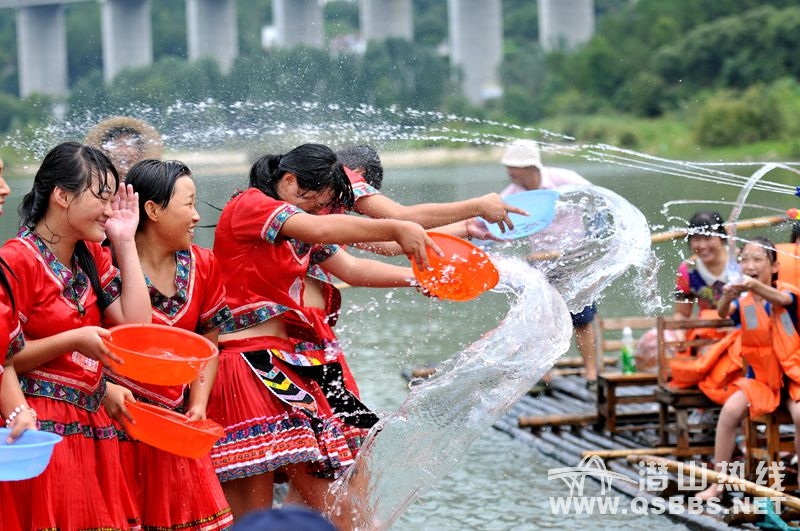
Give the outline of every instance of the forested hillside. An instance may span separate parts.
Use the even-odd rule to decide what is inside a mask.
[[[603,127],[594,133],[586,128],[597,122],[569,117],[609,116],[631,120],[665,118],[686,122],[700,145],[719,146],[786,138],[800,134],[800,54],[800,8],[794,0],[597,0],[597,35],[580,50],[544,53],[539,46],[535,0],[503,0],[505,57],[501,70],[504,95],[477,108],[469,105],[458,90],[458,76],[441,52],[446,41],[446,2],[439,0],[414,0],[415,42],[371,43],[362,55],[339,48],[334,52],[301,48],[290,50],[263,50],[260,41],[260,28],[271,21],[271,0],[238,0],[240,56],[231,72],[224,76],[212,61],[186,62],[185,0],[152,1],[155,64],[148,68],[122,73],[108,86],[102,82],[99,7],[96,2],[74,4],[67,7],[70,94],[65,103],[69,112],[116,112],[135,104],[161,108],[177,101],[315,101],[350,105],[363,104],[455,112],[528,125],[555,119],[585,135],[604,137]],[[44,96],[17,100],[16,48],[13,9],[0,10],[0,132],[35,126],[49,117],[54,102]],[[325,5],[326,32],[330,42],[357,32],[358,10],[355,2],[335,1]],[[636,132],[615,138],[618,143],[636,146],[641,141]]]

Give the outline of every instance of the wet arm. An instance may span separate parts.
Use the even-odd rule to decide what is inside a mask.
[[[121,279],[122,290],[119,298],[112,302],[105,311],[108,319],[115,324],[130,323],[150,323],[152,318],[152,310],[149,295],[134,242],[119,242],[114,244],[114,250],[117,258]]]
[[[354,257],[345,251],[341,250],[320,264],[324,270],[352,286],[385,287],[407,287],[415,285],[413,271],[407,267],[402,267],[364,258]]]
[[[26,339],[25,347],[14,356],[14,365],[18,373],[24,373],[37,368],[41,365],[72,351],[77,351],[88,357],[104,363],[107,356],[121,362],[118,357],[110,353],[102,341],[103,337],[109,337],[110,333],[105,329],[95,326],[87,326],[66,331],[41,339]]]
[[[212,386],[215,380],[219,363],[219,356],[214,356],[205,367],[200,375],[190,386],[190,390],[187,415],[191,417],[202,418],[206,418],[206,410]],[[218,342],[219,330],[215,329],[203,336],[208,339],[216,346]]]
[[[383,195],[377,194],[358,199],[355,206],[355,211],[363,215],[374,218],[390,218],[416,222],[426,228],[438,227],[478,216],[486,218],[489,222],[508,222],[507,212],[525,213],[523,211],[504,203],[498,194],[493,193],[478,197],[456,202],[442,203],[425,203],[413,205],[403,205]]]
[[[431,247],[436,252],[441,254],[441,250],[417,223],[387,219],[369,219],[356,216],[332,214],[324,216],[324,220],[317,216],[300,213],[291,216],[282,225],[280,235],[285,238],[293,238],[304,242],[328,244],[332,243],[347,244],[362,242],[373,242],[396,241],[407,255],[413,259],[422,267],[428,267],[428,261],[426,247]]]
[[[7,358],[3,368],[4,370],[2,380],[0,384],[0,412],[3,418],[7,418],[16,407],[22,405],[27,405],[27,401],[21,389],[13,361],[13,359]]]
[[[759,281],[751,277],[745,277],[744,285],[746,289],[760,296],[774,306],[788,306],[792,304],[794,300],[792,295],[786,292],[780,291],[773,287],[766,285]]]

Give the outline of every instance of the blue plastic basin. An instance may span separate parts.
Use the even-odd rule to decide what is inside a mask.
[[[62,440],[61,436],[47,432],[27,430],[12,445],[6,442],[11,432],[9,428],[0,428],[0,481],[10,481],[27,479],[37,476],[43,472],[49,463],[55,445]]]
[[[487,224],[489,232],[499,239],[510,240],[529,236],[547,227],[553,220],[556,208],[556,203],[560,196],[559,192],[552,190],[532,190],[511,195],[502,198],[507,204],[518,207],[528,212],[529,216],[510,213],[509,217],[514,225],[514,229],[503,233],[496,224],[483,220]]]

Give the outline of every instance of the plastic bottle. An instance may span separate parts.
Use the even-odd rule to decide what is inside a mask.
[[[631,328],[626,326],[623,330],[622,335],[622,344],[620,354],[620,360],[623,374],[631,374],[636,372],[635,359],[633,354],[635,346]]]
[[[742,282],[744,278],[740,265],[736,259],[729,259],[729,260],[726,266],[726,270],[727,282],[730,284],[737,284]]]

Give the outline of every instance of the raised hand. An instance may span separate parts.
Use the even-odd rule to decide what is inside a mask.
[[[495,193],[490,193],[481,197],[481,217],[492,223],[497,223],[503,233],[506,229],[510,230],[514,228],[513,222],[510,220],[509,213],[514,213],[528,216],[526,211],[507,204],[503,201],[499,194]]]
[[[112,205],[112,214],[107,221],[105,227],[106,234],[112,244],[124,241],[133,241],[139,221],[139,195],[133,191],[133,187],[129,184],[122,184],[119,188]]]

